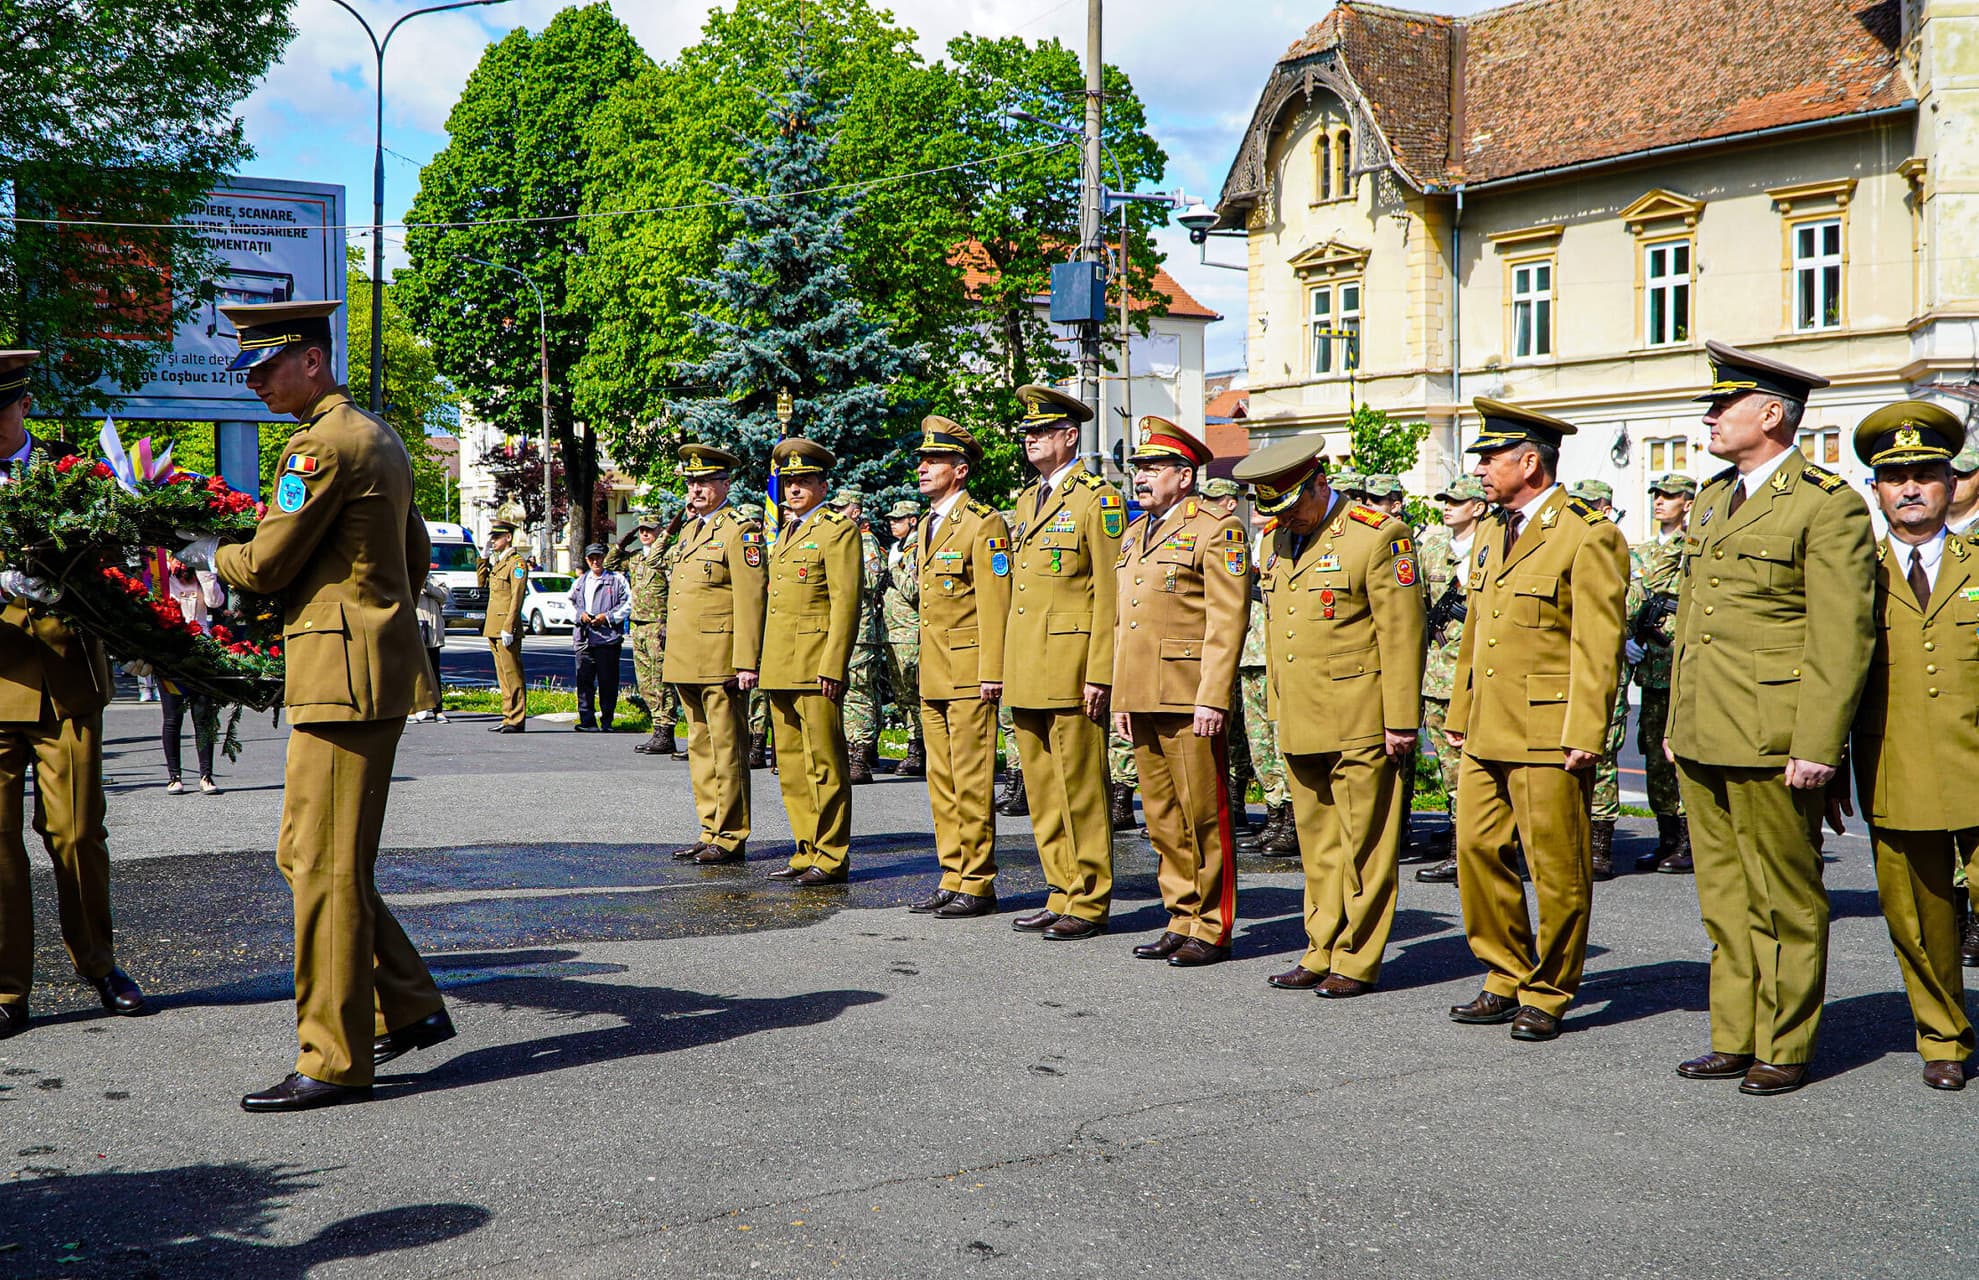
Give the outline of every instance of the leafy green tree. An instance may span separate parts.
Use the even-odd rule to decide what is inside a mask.
[[[429,343],[437,367],[484,419],[517,436],[539,432],[537,296],[508,273],[474,263],[477,258],[521,272],[542,291],[546,305],[551,392],[551,434],[571,503],[568,539],[574,551],[591,537],[591,498],[599,475],[598,438],[574,405],[572,374],[586,348],[594,318],[572,298],[571,281],[588,254],[588,225],[571,219],[587,205],[585,186],[592,145],[590,119],[614,89],[652,65],[604,3],[563,9],[538,36],[519,29],[487,48],[447,120],[449,144],[424,168],[409,222],[471,225],[413,227],[405,238],[411,265],[394,280],[398,303]]]
[[[441,429],[457,420],[457,392],[439,375],[431,346],[419,337],[401,308],[395,283],[386,288],[383,335],[386,375],[383,417],[403,439],[413,464],[416,506],[430,519],[450,520],[449,482],[443,460],[428,437],[428,428]],[[350,249],[346,286],[346,340],[348,385],[354,402],[368,405],[371,382],[369,339],[371,289],[358,250]],[[264,492],[272,492],[273,474],[282,440],[269,450],[265,433],[260,459]]]
[[[212,186],[252,156],[234,106],[258,84],[293,36],[289,0],[244,0],[219,6],[199,0],[87,3],[70,0],[5,0],[0,22],[0,214],[144,224],[179,224]],[[178,225],[111,229],[0,220],[0,346],[29,346],[49,352],[36,397],[40,414],[77,417],[115,403],[93,386],[100,377],[134,388],[168,347],[174,326],[195,308],[213,260],[192,228]]]
[[[1416,466],[1421,444],[1431,430],[1426,421],[1396,422],[1384,411],[1362,403],[1354,409],[1348,424],[1351,447],[1351,468],[1363,474],[1404,475]],[[1406,508],[1410,523],[1420,527],[1427,523],[1433,512],[1419,495],[1407,499]]]

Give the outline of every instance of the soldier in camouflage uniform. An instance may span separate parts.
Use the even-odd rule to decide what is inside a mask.
[[[1594,782],[1590,814],[1592,877],[1596,882],[1613,879],[1612,850],[1615,831],[1620,815],[1619,754],[1626,740],[1628,713],[1628,697],[1625,679],[1615,701],[1600,757],[1594,768]],[[1610,520],[1614,519],[1613,490],[1605,481],[1589,480],[1567,485],[1568,496],[1585,503]]]
[[[1375,473],[1366,476],[1360,483],[1361,501],[1376,510],[1406,521],[1406,510],[1407,492],[1397,476],[1385,473]]]
[[[864,491],[850,487],[838,490],[831,505],[859,528],[865,581],[860,608],[861,619],[847,671],[846,686],[842,707],[848,752],[848,782],[855,784],[872,782],[882,713],[882,685],[888,660],[882,597],[886,560],[863,512]]]
[[[999,758],[1002,764],[1004,788],[997,796],[993,806],[996,812],[1008,816],[1028,816],[1029,808],[1015,730],[1013,708],[1006,702],[999,706],[998,719],[1000,739]],[[1021,541],[1023,526],[1013,507],[1000,512],[1012,534],[1013,546]],[[1020,490],[1011,492],[1013,499]]]
[[[1662,752],[1669,701],[1669,678],[1675,626],[1674,609],[1680,583],[1684,536],[1697,485],[1691,477],[1674,473],[1655,477],[1649,488],[1657,533],[1630,549],[1631,572],[1626,609],[1629,622],[1625,653],[1641,692],[1637,742],[1644,755],[1649,804],[1657,819],[1659,838],[1656,848],[1638,859],[1637,869],[1683,874],[1692,872],[1692,860],[1676,770]]]
[[[774,768],[768,745],[768,707],[767,696],[760,687],[750,689],[747,701],[747,720],[750,739],[747,761],[749,769]],[[732,505],[737,516],[742,520],[760,525],[764,523],[764,507],[757,503],[737,503]]]
[[[635,512],[636,526],[622,538],[605,559],[606,570],[624,572],[631,586],[631,610],[628,629],[634,657],[637,686],[653,720],[651,737],[633,748],[643,754],[665,754],[684,759],[684,752],[675,752],[674,727],[682,715],[676,690],[662,681],[668,576],[671,570],[671,552],[681,523],[678,518],[665,525],[657,513],[643,509]]]
[[[894,504],[888,515],[894,545],[887,553],[888,584],[881,601],[889,661],[889,680],[896,705],[905,719],[908,735],[907,752],[894,771],[901,776],[925,775],[925,753],[917,706],[919,682],[919,596],[918,569],[920,505],[905,499]]]
[[[1266,611],[1255,594],[1238,667],[1239,695],[1232,706],[1241,706],[1241,725],[1247,744],[1251,771],[1257,778],[1267,812],[1266,821],[1249,837],[1238,841],[1239,852],[1256,852],[1268,857],[1298,857],[1300,852],[1285,764],[1277,745],[1276,723],[1269,717]],[[1257,553],[1276,526],[1274,522],[1253,513],[1252,522],[1261,526],[1252,549],[1253,578],[1261,561]]]
[[[1439,774],[1446,792],[1446,808],[1454,831],[1460,752],[1450,746],[1447,734],[1447,717],[1465,621],[1467,567],[1475,563],[1476,541],[1489,507],[1479,480],[1463,475],[1434,495],[1443,508],[1442,523],[1424,530],[1418,542],[1417,557],[1429,605],[1426,632],[1428,647],[1422,686],[1422,732],[1434,750]],[[1455,852],[1447,834],[1441,847],[1427,855],[1443,854],[1441,860],[1417,871],[1417,881],[1453,884],[1456,878]]]

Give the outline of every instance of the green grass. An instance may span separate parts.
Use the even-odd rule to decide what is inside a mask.
[[[577,710],[576,691],[552,686],[537,686],[526,690],[527,715],[534,716],[557,713],[575,714]],[[443,690],[442,703],[444,710],[500,714],[501,698],[498,689],[448,689]],[[651,732],[651,717],[640,699],[622,695],[615,713],[615,724],[619,730],[631,732]]]

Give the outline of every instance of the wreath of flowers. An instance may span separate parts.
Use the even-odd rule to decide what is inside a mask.
[[[61,595],[47,610],[100,638],[117,661],[145,664],[185,692],[205,695],[216,702],[267,710],[281,703],[283,683],[280,606],[274,598],[234,591],[235,610],[215,610],[208,627],[188,621],[170,595],[154,598],[142,575],[147,559],[162,579],[162,559],[153,550],[208,536],[229,540],[250,539],[266,507],[220,480],[165,466],[147,477],[72,453],[51,466],[31,465],[0,488],[0,562],[61,586]]]

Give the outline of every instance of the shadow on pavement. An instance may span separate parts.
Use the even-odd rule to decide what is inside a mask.
[[[140,1172],[109,1170],[71,1176],[47,1176],[0,1185],[0,1242],[20,1247],[0,1256],[0,1276],[116,1277],[122,1280],[174,1277],[253,1277],[257,1280],[301,1280],[327,1264],[426,1247],[479,1229],[493,1218],[482,1206],[454,1202],[409,1205],[343,1218],[296,1245],[269,1244],[282,1209],[296,1195],[317,1188],[316,1172],[281,1164],[233,1161]]]
[[[1705,1012],[1708,1007],[1708,963],[1701,961],[1664,961],[1591,974],[1582,984],[1569,1022],[1575,1030],[1582,1031],[1671,1012]],[[1592,958],[1597,949],[1590,946],[1589,954]]]

